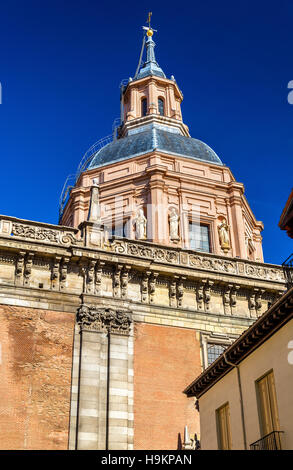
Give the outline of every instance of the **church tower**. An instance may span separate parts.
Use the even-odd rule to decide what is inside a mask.
[[[208,145],[190,135],[181,113],[182,93],[174,77],[168,78],[155,58],[154,30],[148,25],[145,39],[146,59],[134,76],[122,84],[120,97],[121,113],[119,126],[110,138],[98,142],[85,154],[72,187],[67,188],[61,200],[60,225],[52,225],[0,215],[0,338],[5,359],[0,370],[4,378],[0,387],[7,409],[14,409],[12,416],[0,411],[0,429],[8,429],[10,448],[96,449],[189,449],[200,436],[199,413],[192,398],[186,398],[183,392],[187,385],[280,296],[286,285],[281,267],[264,263],[262,251],[262,223],[256,220],[245,197],[243,184],[236,182],[231,171]]]

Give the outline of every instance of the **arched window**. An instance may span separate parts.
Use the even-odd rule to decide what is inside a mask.
[[[158,110],[160,115],[163,116],[164,116],[164,103],[163,99],[159,98],[158,101]]]
[[[142,118],[144,116],[146,116],[147,112],[147,99],[145,98],[143,98],[141,102],[141,114]]]

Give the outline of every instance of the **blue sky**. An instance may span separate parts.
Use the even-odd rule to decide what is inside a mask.
[[[155,37],[157,59],[167,76],[174,75],[184,95],[183,117],[193,137],[203,140],[215,150],[225,164],[231,168],[236,179],[245,184],[246,196],[258,220],[264,221],[263,242],[265,261],[280,264],[292,251],[292,242],[278,227],[279,217],[292,187],[293,145],[293,106],[287,103],[288,81],[293,80],[292,35],[293,3],[289,1],[269,2],[260,0],[240,2],[231,1],[179,2],[101,2],[90,0],[55,1],[10,1],[1,4],[0,59],[0,81],[2,85],[2,103],[0,107],[0,148],[1,162],[0,213],[27,219],[57,223],[59,197],[66,175],[74,173],[83,154],[95,141],[111,133],[113,119],[119,116],[119,84],[121,80],[134,75],[139,56],[142,37],[141,25],[145,23],[149,9],[153,12],[153,27],[159,30]]]

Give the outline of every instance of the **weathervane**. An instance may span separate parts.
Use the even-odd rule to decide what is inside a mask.
[[[148,23],[148,27],[144,26],[142,26],[143,29],[147,31],[147,33],[146,33],[148,37],[152,37],[154,32],[157,32],[157,30],[153,29],[151,26],[151,20],[152,12],[149,12],[148,14],[148,18],[146,22]]]

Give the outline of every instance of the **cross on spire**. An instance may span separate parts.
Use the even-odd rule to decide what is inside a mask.
[[[149,12],[148,15],[147,23],[149,24],[149,29],[151,29],[150,22],[151,24],[151,20],[152,12]]]
[[[151,26],[151,20],[152,12],[149,12],[147,22],[149,27],[142,26],[143,30],[146,30],[147,40],[144,38],[142,50],[139,64],[138,68],[139,72],[135,76],[136,80],[147,76],[152,76],[152,75],[161,77],[166,78],[166,77],[163,71],[159,66],[156,60],[154,51],[155,43],[152,38],[153,34],[154,30]],[[141,68],[140,66],[143,51],[144,45],[146,43],[146,48],[147,56],[146,61]]]

